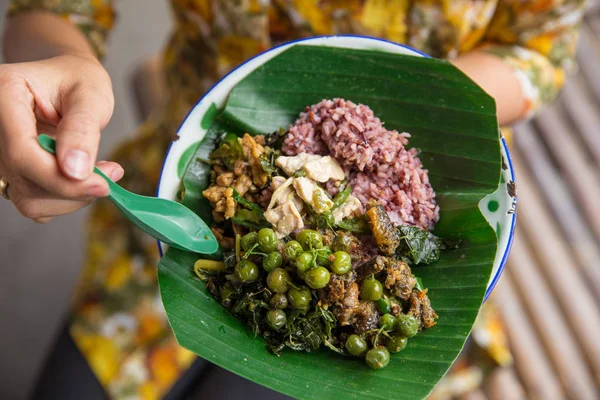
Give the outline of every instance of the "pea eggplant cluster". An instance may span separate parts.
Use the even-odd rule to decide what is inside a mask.
[[[269,328],[276,332],[281,330],[286,326],[290,313],[305,312],[318,301],[317,290],[325,288],[329,284],[333,274],[343,276],[352,270],[352,256],[344,251],[334,251],[325,244],[321,232],[310,229],[305,229],[296,234],[295,240],[283,241],[278,239],[274,231],[268,227],[236,237],[239,244],[239,259],[228,279],[240,285],[251,285],[264,278],[266,288],[269,293],[268,310],[264,315],[264,321]],[[418,321],[411,315],[399,315],[396,319],[390,310],[390,300],[384,297],[384,285],[373,276],[364,279],[360,286],[360,298],[364,301],[376,302],[378,309],[383,314],[379,320],[379,329],[362,335],[355,334],[343,335],[345,342],[336,343],[339,347],[338,352],[364,358],[368,366],[374,369],[381,369],[388,365],[391,353],[398,353],[406,347],[408,339],[416,335],[419,330]],[[204,260],[203,267],[209,270],[211,265],[208,260]]]
[[[345,343],[345,348],[349,354],[359,357],[364,357],[368,366],[374,369],[381,369],[388,365],[390,358],[390,353],[397,353],[403,350],[406,346],[409,338],[414,337],[418,332],[418,321],[411,315],[401,315],[397,318],[390,314],[384,314],[379,320],[380,330],[378,334],[384,335],[383,342],[386,346],[378,344],[369,349],[368,341],[356,334],[350,335]],[[379,342],[376,336],[375,342]]]
[[[332,273],[343,275],[349,271],[352,267],[350,255],[343,251],[332,252],[329,247],[323,245],[323,237],[319,232],[309,229],[302,230],[297,234],[296,239],[283,243],[277,239],[275,232],[269,228],[264,228],[256,232],[249,232],[240,238],[240,245],[244,252],[242,259],[236,265],[234,269],[234,275],[240,282],[245,283],[253,282],[259,278],[259,266],[249,258],[257,255],[261,260],[262,268],[267,272],[266,285],[269,290],[274,293],[270,303],[273,309],[267,311],[267,323],[273,329],[277,330],[284,326],[287,318],[284,309],[307,309],[312,299],[312,293],[310,289],[321,289],[328,285]],[[294,284],[290,273],[295,274],[305,285]]]

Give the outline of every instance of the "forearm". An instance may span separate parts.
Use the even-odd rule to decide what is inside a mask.
[[[526,100],[523,94],[520,82],[513,68],[504,62],[502,59],[487,53],[475,51],[463,54],[453,61],[453,64],[460,69],[484,89],[489,94],[495,99],[497,108],[497,113],[500,125],[504,125],[512,123],[523,117],[526,109]]]
[[[64,54],[75,54],[86,57],[95,58],[95,54],[87,39],[77,27],[52,13],[34,11],[8,18],[3,38],[3,52],[5,61],[10,63],[40,60]]]

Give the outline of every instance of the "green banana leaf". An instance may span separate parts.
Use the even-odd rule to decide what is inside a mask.
[[[199,211],[200,192],[208,183],[202,160],[212,148],[215,135],[222,131],[267,133],[292,124],[304,107],[326,98],[341,97],[369,105],[388,128],[411,133],[410,145],[422,150],[420,157],[428,171],[442,213],[434,233],[444,238],[459,240],[459,247],[445,251],[437,263],[414,269],[426,287],[433,306],[439,315],[438,324],[410,340],[406,349],[393,356],[387,368],[376,371],[368,369],[362,360],[338,355],[326,350],[309,353],[286,350],[281,358],[270,354],[261,338],[253,336],[245,326],[207,293],[202,282],[195,278],[191,268],[199,256],[174,249],[169,249],[160,264],[158,272],[162,299],[179,344],[207,360],[257,383],[297,398],[321,398],[375,399],[386,398],[419,399],[426,397],[447,371],[462,349],[482,303],[497,247],[497,237],[478,208],[479,200],[498,189],[501,170],[499,133],[494,100],[467,77],[446,61],[363,50],[295,45],[258,68],[235,87],[189,165],[184,180],[186,192],[183,202],[210,220],[204,203]]]

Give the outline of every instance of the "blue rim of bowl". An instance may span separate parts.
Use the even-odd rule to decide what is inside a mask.
[[[516,218],[517,210],[511,214],[511,223],[508,242],[501,261],[498,270],[494,276],[485,293],[484,302],[488,299],[500,278],[506,266],[508,259],[513,243],[516,224]],[[510,174],[511,181],[515,182],[515,172],[513,166],[512,160],[508,146],[504,137],[501,137],[501,141],[507,157],[508,167]],[[515,201],[517,201],[516,193],[515,195]]]
[[[256,55],[240,64],[225,75],[214,84],[190,109],[185,117],[182,121],[177,130],[177,137],[179,137],[181,129],[188,118],[198,104],[202,102],[207,95],[224,80],[241,67],[255,59],[265,54],[275,50],[281,47],[295,44],[317,39],[336,38],[359,38],[386,43],[403,48],[418,54],[426,58],[432,58],[430,55],[418,50],[402,44],[379,38],[361,35],[355,35],[348,34],[344,35],[327,35],[315,36],[282,43]],[[506,265],[514,237],[514,231],[516,223],[516,212],[512,216],[509,241],[504,253],[499,269],[486,290],[484,301],[485,302],[491,294],[493,289],[497,283]],[[160,191],[165,165],[170,153],[172,147],[175,141],[172,141],[165,155],[156,191],[156,197],[158,197]],[[510,173],[513,181],[515,176],[510,154],[505,140],[501,137],[501,141],[508,159]],[[157,240],[158,249],[161,259],[163,256],[161,242]]]

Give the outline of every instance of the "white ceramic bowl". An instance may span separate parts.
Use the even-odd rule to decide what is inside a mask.
[[[236,84],[261,65],[288,48],[298,43],[305,45],[326,45],[332,47],[339,47],[375,50],[392,53],[396,53],[418,57],[430,57],[425,54],[406,46],[375,38],[350,35],[341,35],[309,38],[287,43],[271,49],[247,61],[232,71],[213,86],[192,109],[178,130],[178,140],[172,143],[165,160],[156,196],[167,199],[175,199],[181,182],[179,165],[187,150],[204,137],[206,130],[201,127],[201,120],[213,103],[219,108],[224,107],[229,93]],[[513,239],[516,219],[516,197],[509,195],[509,185],[514,185],[514,172],[507,145],[502,137],[501,143],[504,166],[502,183],[497,191],[483,199],[479,205],[481,211],[499,236],[499,240],[493,268],[485,298],[489,297],[505,266]],[[161,254],[167,246],[160,242],[159,247]]]

